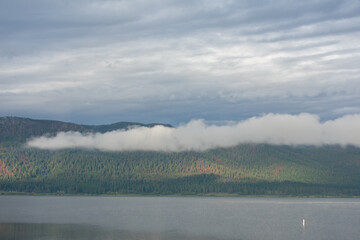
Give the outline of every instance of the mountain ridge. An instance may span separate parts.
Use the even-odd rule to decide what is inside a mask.
[[[127,122],[123,121],[110,124],[92,125],[77,124],[70,122],[66,122],[55,120],[31,119],[32,118],[15,117],[5,116],[0,118],[0,143],[5,142],[10,143],[19,142],[24,143],[28,139],[32,137],[36,137],[41,136],[45,134],[52,135],[56,134],[58,132],[74,131],[78,131],[82,133],[91,132],[98,132],[102,133],[110,131],[127,129],[132,126],[153,127],[157,125],[160,125],[168,127],[173,127],[169,124],[155,123],[151,123],[147,124],[135,122]]]
[[[217,148],[202,152],[191,151],[177,152],[133,151],[109,152],[87,149],[66,149],[53,151],[30,148],[24,148],[24,142],[30,137],[56,133],[64,130],[85,132],[100,131],[110,131],[136,125],[136,123],[122,122],[106,125],[79,125],[58,121],[8,117],[1,117],[0,122],[0,191],[7,192],[47,193],[92,194],[218,194],[228,193],[243,195],[280,195],[303,196],[319,195],[324,196],[360,196],[360,148],[355,147],[325,146],[320,147],[308,146],[278,146],[266,144],[244,144],[227,148]],[[142,124],[151,127],[159,124]]]

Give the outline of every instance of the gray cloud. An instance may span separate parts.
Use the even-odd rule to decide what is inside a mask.
[[[266,112],[292,113],[309,112],[318,114],[323,118],[337,118],[341,108],[356,109],[360,92],[358,63],[360,59],[359,41],[360,37],[360,2],[353,0],[341,1],[329,0],[307,1],[143,1],[44,1],[40,0],[30,1],[4,0],[0,4],[0,115],[24,115],[34,117],[59,117],[63,120],[93,123],[101,123],[121,120],[150,121],[168,121],[174,124],[196,118],[220,120],[235,120]],[[225,119],[213,119],[223,115]]]
[[[304,113],[299,115],[277,114],[269,114],[259,117],[255,117],[236,123],[231,123],[227,125],[218,126],[214,125],[206,125],[203,120],[194,120],[184,125],[181,125],[175,128],[164,127],[159,125],[152,128],[140,127],[127,130],[120,130],[104,133],[100,133],[82,134],[78,132],[60,132],[54,137],[39,137],[28,141],[27,146],[37,148],[55,150],[67,148],[79,148],[96,149],[106,151],[131,151],[135,150],[164,151],[176,152],[193,150],[197,152],[219,147],[229,147],[244,143],[265,143],[279,145],[314,145],[318,146],[328,144],[352,145],[360,147],[360,115],[348,115],[331,121],[320,122],[318,116]]]

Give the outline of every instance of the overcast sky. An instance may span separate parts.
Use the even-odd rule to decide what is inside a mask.
[[[160,122],[174,124],[186,123],[193,119],[204,119],[210,122],[237,121],[269,113],[292,114],[306,113],[315,114],[325,121],[360,112],[360,4],[359,0],[341,1],[326,0],[296,1],[214,1],[156,1],[103,1],[78,1],[36,0],[30,1],[0,0],[0,116],[19,116],[60,120],[92,124],[110,123],[119,121]]]

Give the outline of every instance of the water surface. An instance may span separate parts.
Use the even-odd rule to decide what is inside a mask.
[[[18,239],[31,240],[39,239],[43,240],[74,239],[170,239],[178,240],[185,239],[291,239],[357,239],[360,235],[360,199],[314,199],[292,198],[254,198],[188,197],[66,197],[44,196],[0,196],[0,239]],[[302,219],[306,219],[306,227],[302,225]]]

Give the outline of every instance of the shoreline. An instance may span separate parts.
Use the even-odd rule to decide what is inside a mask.
[[[228,193],[221,193],[193,194],[136,194],[138,193],[120,194],[115,193],[113,194],[92,194],[80,193],[76,194],[54,193],[45,193],[23,192],[12,192],[0,191],[0,196],[47,196],[70,197],[175,197],[173,198],[180,197],[213,197],[236,198],[294,198],[337,198],[351,198],[356,199],[360,198],[360,196],[344,195],[244,195]]]

